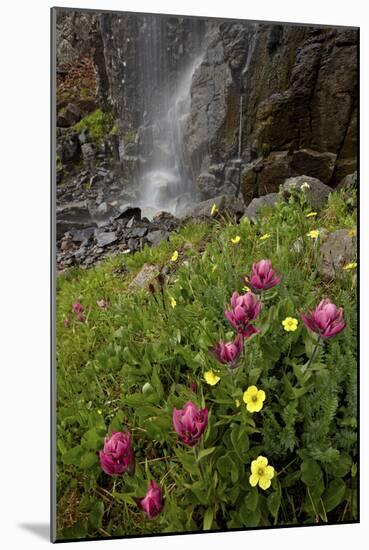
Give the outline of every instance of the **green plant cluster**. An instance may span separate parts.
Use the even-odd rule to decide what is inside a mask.
[[[357,215],[342,193],[333,193],[325,210],[317,216],[307,217],[310,211],[301,193],[296,193],[272,209],[266,208],[255,225],[243,220],[238,225],[227,219],[212,219],[201,224],[190,223],[154,249],[147,248],[131,257],[116,257],[88,271],[75,269],[58,278],[57,305],[57,446],[58,538],[71,538],[226,529],[276,525],[295,525],[355,521],[357,517],[356,282],[355,270],[343,270],[340,278],[330,282],[321,280],[317,268],[320,241],[307,236],[314,229],[355,231]],[[283,275],[282,283],[263,295],[264,306],[256,325],[261,332],[247,342],[239,367],[233,374],[207,351],[220,339],[232,339],[234,334],[223,315],[233,291],[244,292],[242,277],[250,271],[252,261],[269,258],[277,271]],[[321,345],[314,361],[308,366],[316,341],[300,320],[299,313],[312,308],[325,296],[344,308],[346,330]],[[136,460],[135,475],[109,477],[102,472],[97,455],[108,432],[125,430],[131,432]],[[180,442],[172,426],[172,407],[181,408],[188,400],[209,409],[209,424],[196,456]],[[162,486],[165,506],[158,518],[149,522],[137,507],[135,498],[144,496],[150,477]],[[163,293],[156,282],[150,291],[128,289],[129,283],[145,263],[156,264],[167,275]],[[276,472],[267,491],[249,485],[250,464],[260,455],[266,456]],[[261,412],[250,414],[241,398],[249,385],[255,385],[267,394]],[[72,303],[78,301],[85,306],[85,322],[78,322],[71,314]],[[287,316],[298,319],[297,329],[288,333],[281,323]],[[205,382],[204,373],[213,370],[221,379],[212,387]],[[105,299],[109,307],[98,308],[96,301]],[[178,259],[172,262],[173,252],[178,250]],[[292,246],[299,238],[303,246]]]
[[[74,125],[75,130],[79,133],[84,130],[87,130],[90,138],[97,143],[102,142],[104,138],[114,129],[114,118],[112,112],[108,111],[105,112],[100,109],[98,109],[93,112],[87,115]]]

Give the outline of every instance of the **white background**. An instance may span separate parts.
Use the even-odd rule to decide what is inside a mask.
[[[49,9],[53,4],[47,0],[7,0],[1,5],[0,50],[0,143],[0,224],[0,281],[1,362],[0,367],[1,408],[0,533],[1,547],[35,549],[48,544],[49,498],[49,299],[49,212],[50,190],[49,163]],[[368,519],[369,464],[368,459],[368,323],[366,319],[368,268],[367,238],[368,222],[368,114],[369,20],[362,0],[336,1],[311,0],[304,2],[282,0],[246,1],[227,0],[220,3],[213,0],[190,0],[175,2],[161,0],[147,1],[73,0],[56,4],[66,6],[227,17],[262,20],[335,24],[361,26],[361,122],[362,126],[361,197],[362,226],[361,233],[362,292],[361,299],[362,368],[361,381],[361,476],[362,496],[360,525],[334,526],[237,533],[198,535],[115,541],[80,543],[78,548],[109,548],[124,547],[128,549],[176,548],[212,546],[219,548],[225,545],[280,549],[296,548],[305,549],[333,546],[337,550],[363,546],[363,540],[369,536]]]

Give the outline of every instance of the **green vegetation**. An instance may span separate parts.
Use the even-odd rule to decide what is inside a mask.
[[[126,144],[133,143],[134,143],[135,139],[135,132],[132,130],[127,130],[124,134],[123,139],[124,137],[124,141]]]
[[[355,269],[343,270],[341,278],[329,283],[320,279],[317,269],[319,240],[306,236],[310,231],[324,228],[330,231],[343,228],[354,232],[357,214],[341,192],[332,194],[326,208],[317,216],[312,215],[298,192],[288,201],[264,210],[256,225],[243,220],[238,226],[228,219],[212,219],[201,224],[191,223],[171,235],[170,241],[131,256],[116,256],[89,270],[73,269],[57,278],[57,448],[58,538],[73,538],[276,525],[295,525],[351,521],[357,519],[356,284]],[[246,292],[242,277],[249,273],[252,263],[268,257],[282,277],[281,284],[263,293],[263,308],[255,324],[261,332],[246,342],[239,368],[233,371],[217,362],[207,349],[219,341],[234,339],[234,331],[223,316],[233,291]],[[313,308],[326,296],[343,308],[347,327],[339,334],[321,344],[314,360],[310,361],[317,341],[300,320],[299,313]],[[101,471],[98,453],[108,432],[130,430],[136,462],[135,474],[110,477]],[[198,461],[190,448],[183,446],[172,426],[172,407],[181,408],[188,400],[209,409],[209,424],[199,448]],[[163,487],[165,510],[154,520],[147,520],[134,499],[144,496],[150,477]],[[150,290],[130,290],[128,286],[143,264],[157,265],[167,278],[162,288],[158,280]],[[250,463],[262,454],[276,470],[270,488],[250,487]],[[247,412],[242,393],[253,384],[267,394],[261,412]],[[71,307],[78,301],[84,306],[83,321],[78,321]],[[221,379],[214,385],[206,384],[204,374],[212,371]],[[282,323],[288,316],[298,321],[288,333]],[[106,300],[108,308],[98,307],[97,301]],[[292,246],[300,238],[302,247]]]
[[[93,140],[97,143],[101,142],[104,138],[106,136],[110,133],[114,126],[114,118],[112,112],[104,112],[100,109],[98,109],[81,119],[79,122],[74,125],[75,130],[79,133],[83,130],[87,130],[90,137]]]

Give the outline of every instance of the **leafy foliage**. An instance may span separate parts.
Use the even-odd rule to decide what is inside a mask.
[[[185,226],[155,249],[147,248],[131,257],[115,257],[89,271],[73,270],[58,277],[57,310],[57,372],[58,538],[136,534],[344,521],[357,519],[356,297],[356,278],[352,272],[344,272],[341,279],[327,283],[321,280],[316,268],[320,242],[306,236],[315,227],[331,229],[355,226],[355,214],[349,203],[346,210],[338,192],[318,218],[305,217],[309,210],[298,194],[268,210],[255,225],[243,220],[238,226],[226,218]],[[233,291],[243,292],[242,277],[250,272],[252,262],[268,257],[283,278],[280,285],[263,293],[263,309],[256,323],[261,332],[246,342],[239,368],[232,372],[215,360],[207,349],[218,341],[233,339],[233,333],[223,314]],[[308,364],[316,342],[300,320],[299,313],[315,306],[325,296],[343,307],[347,327],[340,335],[321,343],[314,361]],[[107,432],[130,430],[136,459],[136,473],[112,478],[102,473],[97,456]],[[179,441],[171,422],[173,406],[180,409],[187,400],[209,409],[209,425],[196,455]],[[154,479],[163,487],[165,508],[156,521],[147,521],[134,500],[144,496],[148,479]],[[163,288],[156,282],[151,292],[144,290],[128,291],[129,283],[144,263],[157,264],[166,277]],[[276,472],[269,490],[251,487],[249,480],[251,462],[259,455],[266,456]],[[261,412],[250,414],[241,397],[249,385],[256,385],[267,394]],[[71,312],[72,303],[78,301],[85,306],[85,322],[78,322]],[[204,372],[214,370],[221,380],[212,387],[204,382]],[[285,331],[282,322],[287,316],[299,319],[296,331]],[[109,304],[107,309],[98,308],[96,301],[103,299]],[[170,260],[175,249],[180,254],[176,263]],[[230,240],[237,235],[241,237],[236,245]],[[298,239],[303,246],[293,246]]]

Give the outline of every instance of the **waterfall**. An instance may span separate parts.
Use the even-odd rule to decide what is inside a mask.
[[[193,52],[174,60],[168,52],[166,29],[158,20],[151,21],[145,28],[145,34],[141,42],[141,53],[142,65],[139,70],[143,71],[142,80],[145,87],[144,94],[143,115],[144,123],[141,128],[140,155],[144,162],[138,177],[139,204],[145,216],[150,217],[159,211],[166,211],[179,215],[194,199],[194,186],[186,159],[186,151],[183,137],[191,106],[191,88],[192,78],[202,59]]]

